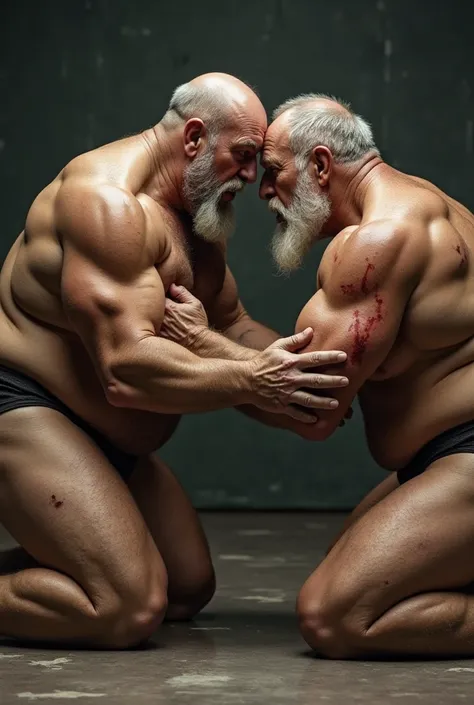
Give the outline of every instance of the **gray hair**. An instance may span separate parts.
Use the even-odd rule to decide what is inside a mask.
[[[165,128],[172,129],[193,117],[201,118],[205,124],[210,136],[215,138],[225,124],[232,101],[226,93],[206,86],[195,86],[188,82],[176,88],[173,93],[167,111],[161,121]]]
[[[292,110],[289,120],[289,142],[291,150],[295,153],[297,166],[301,169],[305,167],[312,149],[318,144],[322,144],[330,149],[335,161],[341,163],[355,162],[371,151],[379,153],[374,141],[370,125],[360,116],[354,113],[349,104],[325,94],[305,94],[288,100],[278,107],[272,116],[274,120],[287,111]],[[316,106],[313,102],[321,100],[331,101],[334,105],[321,104]]]

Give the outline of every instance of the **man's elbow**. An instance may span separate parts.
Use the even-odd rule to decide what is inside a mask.
[[[102,373],[103,387],[107,401],[111,406],[121,408],[135,408],[137,400],[136,398],[138,389],[134,383],[137,371],[129,361],[115,358],[107,361],[103,366]]]
[[[133,406],[132,401],[132,395],[126,390],[122,384],[121,384],[114,381],[109,383],[105,387],[105,394],[107,401],[111,406],[121,408],[129,408]]]

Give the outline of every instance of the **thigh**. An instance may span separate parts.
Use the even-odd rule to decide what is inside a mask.
[[[352,525],[368,512],[367,511],[377,504],[395,489],[399,487],[399,482],[396,472],[393,472],[369,492],[361,501],[347,518],[341,529],[331,543],[327,552],[331,551],[334,546]]]
[[[438,460],[425,472],[394,490],[369,510],[349,528],[304,586],[300,598],[304,602],[311,601],[312,594],[329,604],[335,617],[348,614],[360,625],[368,625],[390,608],[407,597],[426,592],[449,590],[461,590],[474,580],[474,456],[470,454],[457,454]]]
[[[165,463],[155,455],[140,459],[129,483],[129,487],[154,539],[166,566],[169,584],[169,597],[170,603],[192,594],[208,584],[213,578],[212,564],[208,544],[198,516],[179,482]]]
[[[127,487],[91,439],[58,411],[37,407],[10,411],[0,416],[0,519],[10,533],[35,561],[44,566],[67,574],[82,587],[99,611],[106,601],[127,600],[136,585],[147,586],[158,578],[166,584],[166,572],[150,533]]]

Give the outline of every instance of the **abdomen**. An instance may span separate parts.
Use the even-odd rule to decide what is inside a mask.
[[[409,375],[385,382],[366,384],[360,394],[360,401],[364,419],[369,448],[376,462],[387,469],[393,470],[403,467],[429,441],[442,432],[467,421],[474,419],[474,364],[471,350],[461,351],[430,366],[428,362],[424,372],[419,371],[417,375]],[[459,352],[470,353],[471,359],[459,365]],[[440,375],[440,367],[445,367],[444,373]]]

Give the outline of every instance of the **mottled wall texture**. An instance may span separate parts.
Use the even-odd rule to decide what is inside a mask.
[[[217,70],[233,73],[256,86],[269,112],[285,98],[306,91],[326,91],[350,101],[372,124],[384,157],[397,168],[428,178],[473,209],[474,205],[473,92],[474,80],[473,3],[465,1],[401,0],[209,0],[199,3],[152,0],[3,0],[0,30],[0,190],[1,206],[0,254],[2,258],[21,229],[30,201],[70,158],[97,145],[143,129],[159,119],[174,86],[202,72]],[[298,438],[262,427],[231,410],[186,418],[163,453],[200,507],[304,507],[337,508],[352,506],[383,474],[371,460],[366,449],[360,415],[324,445],[308,444]],[[302,270],[289,280],[276,277],[267,252],[273,221],[258,200],[255,187],[239,198],[239,228],[230,248],[230,261],[240,286],[242,298],[252,315],[284,333],[290,332],[302,304],[314,292],[315,272],[323,248],[317,247]]]

